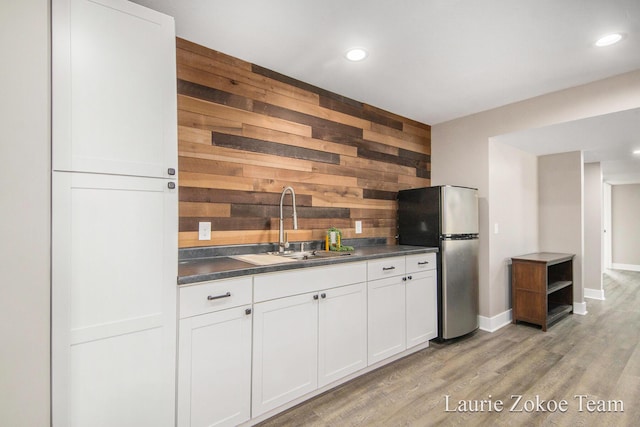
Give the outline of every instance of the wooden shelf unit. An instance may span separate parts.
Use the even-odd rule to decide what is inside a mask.
[[[540,325],[545,332],[548,326],[568,314],[573,313],[573,262],[574,254],[540,252],[510,258],[512,262],[512,279],[513,323],[520,321]]]

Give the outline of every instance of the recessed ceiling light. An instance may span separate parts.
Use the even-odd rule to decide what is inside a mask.
[[[640,149],[636,150],[634,150],[633,153],[635,155],[640,155]]]
[[[346,52],[345,56],[348,60],[353,61],[360,61],[365,59],[368,55],[367,51],[365,49],[361,48],[352,48]]]
[[[603,47],[612,45],[622,40],[624,36],[623,34],[619,33],[613,33],[604,36],[598,39],[595,44],[598,47]]]

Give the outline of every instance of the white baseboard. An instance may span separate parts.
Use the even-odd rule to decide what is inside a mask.
[[[589,312],[587,312],[586,302],[580,302],[582,303],[574,302],[573,305],[573,313],[576,314],[581,315],[585,315]]]
[[[605,296],[604,291],[603,289],[598,289],[584,288],[584,297],[587,298],[599,300],[605,300]]]
[[[478,316],[479,325],[479,329],[489,332],[494,332],[512,322],[512,310],[510,309],[493,317]]]
[[[492,317],[478,316],[479,324],[479,329],[488,332],[494,332],[511,323],[512,319],[512,310],[511,309]],[[573,304],[573,314],[586,315],[587,311],[586,302]],[[602,293],[602,299],[604,299],[604,293]]]
[[[640,271],[640,265],[629,264],[613,263],[612,265],[612,269],[621,270],[636,271]]]

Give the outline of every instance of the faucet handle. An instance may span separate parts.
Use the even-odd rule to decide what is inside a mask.
[[[288,233],[286,232],[284,232],[284,239],[283,246],[285,249],[289,248],[290,245],[288,241]]]

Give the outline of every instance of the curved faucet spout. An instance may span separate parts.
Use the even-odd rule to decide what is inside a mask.
[[[293,229],[297,230],[298,227],[297,222],[297,217],[295,196],[295,192],[291,185],[283,188],[281,195],[280,201],[279,234],[279,252],[284,252],[284,249],[288,247],[289,245],[288,241],[285,238],[284,228],[283,207],[283,201],[286,193],[290,191],[292,199],[293,215]]]

